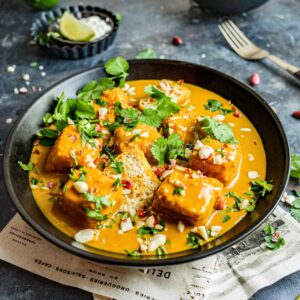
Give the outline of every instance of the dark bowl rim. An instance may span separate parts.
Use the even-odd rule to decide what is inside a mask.
[[[44,91],[41,95],[37,96],[13,125],[7,138],[4,151],[3,164],[4,181],[7,191],[12,202],[24,220],[45,238],[53,244],[64,250],[81,257],[87,259],[100,263],[128,267],[152,267],[165,266],[186,263],[199,259],[207,257],[220,252],[234,245],[246,237],[259,227],[275,209],[280,201],[288,182],[290,170],[290,152],[287,138],[282,125],[279,119],[275,113],[265,100],[248,86],[234,78],[222,72],[209,67],[193,63],[176,60],[156,59],[134,59],[128,61],[129,65],[150,63],[153,64],[161,64],[170,65],[194,67],[200,68],[212,73],[216,76],[220,76],[232,82],[240,88],[245,90],[264,106],[272,118],[283,141],[283,147],[286,155],[284,173],[278,188],[277,197],[274,202],[274,204],[265,215],[261,216],[251,228],[233,238],[224,244],[205,250],[204,256],[201,250],[188,255],[172,258],[163,258],[150,260],[128,259],[121,259],[113,257],[108,257],[88,252],[70,245],[55,237],[34,221],[19,202],[17,197],[14,191],[9,173],[9,168],[8,159],[14,135],[19,124],[23,118],[34,104],[39,99],[46,93],[58,85],[71,78],[95,69],[103,68],[103,64],[81,70],[57,82]]]

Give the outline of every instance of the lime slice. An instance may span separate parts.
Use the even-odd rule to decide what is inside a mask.
[[[62,17],[61,19],[60,26],[60,31],[63,36],[69,40],[74,41],[81,42],[85,42],[89,41],[94,37],[95,33],[91,28],[83,23],[79,20],[75,18],[71,13],[65,12]]]

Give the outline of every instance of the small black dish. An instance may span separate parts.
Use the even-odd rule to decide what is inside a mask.
[[[286,186],[289,176],[290,155],[287,140],[282,126],[278,118],[267,102],[246,85],[223,73],[204,66],[178,61],[151,59],[152,60],[130,60],[129,80],[148,79],[158,79],[165,78],[175,80],[183,79],[187,82],[210,90],[232,101],[250,120],[259,132],[263,142],[267,159],[267,180],[273,179],[275,189],[263,199],[258,201],[255,211],[249,214],[236,226],[222,236],[204,245],[201,250],[193,249],[158,257],[154,256],[136,257],[128,257],[124,254],[120,254],[97,249],[79,244],[52,225],[46,218],[37,205],[33,197],[29,186],[28,175],[18,165],[19,160],[25,162],[29,161],[34,135],[40,129],[42,117],[47,113],[53,103],[53,99],[63,91],[70,97],[75,96],[77,90],[84,84],[97,78],[106,76],[103,66],[98,66],[68,77],[47,90],[33,103],[14,125],[6,144],[3,162],[5,182],[10,198],[23,218],[40,234],[54,244],[73,254],[102,263],[127,266],[140,267],[169,265],[188,262],[206,257],[226,249],[240,241],[260,226],[272,212],[280,200]]]
[[[116,16],[110,11],[98,7],[88,6],[72,6],[64,8],[59,8],[46,12],[42,13],[41,17],[32,24],[31,30],[31,34],[33,38],[42,51],[57,58],[70,59],[80,59],[96,55],[104,51],[111,46],[116,36],[119,25]],[[112,26],[112,30],[102,38],[94,41],[86,42],[75,42],[67,40],[62,37],[51,37],[48,41],[47,37],[47,33],[57,31],[57,20],[62,16],[65,11],[72,13],[78,19],[91,16],[98,16],[103,19]]]
[[[237,15],[255,8],[267,2],[269,0],[194,0],[195,4],[196,2],[200,8],[205,9],[215,14],[222,15]]]

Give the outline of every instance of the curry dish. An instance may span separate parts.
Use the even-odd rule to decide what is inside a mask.
[[[63,94],[55,101],[55,110],[46,114],[43,120],[44,126],[37,134],[30,159],[29,180],[33,195],[40,209],[54,226],[80,243],[101,249],[126,254],[130,256],[151,255],[159,256],[192,248],[197,248],[223,234],[234,226],[248,213],[254,212],[257,200],[272,190],[272,184],[266,182],[266,159],[263,144],[257,131],[245,115],[227,99],[205,89],[184,82],[184,78],[176,82],[167,79],[126,81],[128,67],[127,62],[119,57],[109,61],[105,66],[108,77],[86,84],[77,94],[76,100]],[[112,69],[117,61],[116,69],[123,63],[120,70]]]

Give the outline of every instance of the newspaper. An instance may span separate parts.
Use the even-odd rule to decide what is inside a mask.
[[[220,254],[182,265],[161,268],[136,269],[110,266],[95,263],[73,255],[55,246],[43,238],[24,222],[20,216],[16,215],[0,233],[0,259],[4,260],[29,271],[63,284],[80,288],[94,294],[94,299],[99,300],[114,299],[123,300],[127,299],[138,300],[144,299],[157,300],[180,299],[184,300],[191,299],[233,299],[247,299],[259,289],[276,281],[283,277],[300,269],[300,255],[298,251],[300,244],[298,237],[300,232],[300,225],[279,207],[278,207],[268,221],[278,227],[286,240],[286,245],[275,252],[264,249],[263,226],[254,233],[241,242]],[[210,289],[210,287],[218,285],[218,289]]]

